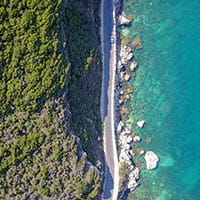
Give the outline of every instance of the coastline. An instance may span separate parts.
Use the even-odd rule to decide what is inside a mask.
[[[116,114],[115,123],[115,132],[118,144],[119,174],[120,172],[119,191],[119,199],[127,199],[129,193],[137,189],[140,183],[141,164],[134,159],[137,157],[143,157],[146,163],[146,170],[152,170],[156,168],[159,162],[159,158],[154,152],[150,150],[146,151],[145,149],[141,148],[137,148],[137,143],[141,142],[141,139],[136,130],[141,129],[146,125],[146,119],[138,119],[133,127],[129,125],[131,124],[127,124],[127,117],[129,113],[129,108],[125,106],[127,106],[126,102],[130,100],[131,95],[135,89],[130,85],[129,81],[135,77],[138,69],[138,63],[136,59],[134,54],[139,50],[143,48],[142,43],[140,37],[136,36],[132,38],[126,37],[121,31],[117,31],[117,50],[118,48],[117,57],[116,76],[115,83],[115,110]],[[117,10],[116,26],[120,29],[126,28],[134,21],[134,17],[131,15],[127,15],[123,10],[124,5],[124,1],[118,1]]]
[[[148,26],[144,27],[144,32],[140,35],[144,43],[145,49],[139,52],[134,52],[135,57],[132,61],[136,58],[140,64],[137,71],[135,77],[131,79],[132,75],[134,76],[134,71],[129,78],[132,80],[128,81],[130,86],[136,87],[136,93],[130,96],[130,100],[126,103],[129,97],[123,94],[127,92],[121,83],[120,70],[126,72],[129,65],[121,69],[117,70],[116,78],[115,101],[115,119],[116,141],[122,143],[124,139],[127,141],[128,137],[124,138],[121,132],[127,128],[138,133],[141,137],[143,141],[132,148],[130,152],[134,154],[140,153],[144,155],[146,150],[155,150],[161,158],[158,169],[154,171],[150,171],[146,170],[147,166],[145,168],[144,156],[133,155],[132,157],[140,170],[138,163],[141,164],[142,170],[141,176],[142,180],[142,184],[136,192],[132,193],[128,198],[140,199],[145,198],[145,195],[152,191],[156,190],[154,194],[150,194],[149,199],[155,199],[164,195],[168,195],[170,191],[178,191],[178,187],[173,187],[177,190],[172,190],[170,185],[167,184],[171,182],[164,182],[163,179],[158,179],[162,176],[162,172],[169,170],[165,167],[171,167],[175,161],[176,157],[168,147],[165,152],[159,143],[165,141],[164,136],[158,138],[162,132],[163,134],[170,133],[170,131],[164,131],[158,127],[158,122],[161,122],[163,116],[161,114],[158,119],[160,113],[154,113],[157,112],[163,112],[163,109],[169,109],[167,102],[164,98],[162,99],[158,96],[166,92],[160,89],[164,88],[163,80],[170,80],[166,73],[166,66],[162,72],[165,76],[161,78],[156,76],[158,71],[160,72],[157,65],[153,68],[153,64],[161,63],[162,67],[162,63],[156,55],[152,53],[152,59],[157,60],[156,63],[150,62],[152,60],[144,53],[149,51],[149,45],[156,47],[152,44],[156,41],[147,42],[150,36],[147,35],[148,30],[153,29],[157,30],[157,26],[150,27],[156,18],[153,19],[146,17],[145,21]],[[147,13],[142,10],[142,3],[136,11],[131,1],[123,10],[130,14],[135,13],[136,17],[135,17],[137,22],[121,31],[123,35],[128,34],[128,37],[133,38],[141,33],[137,30],[134,33],[135,24],[142,23],[144,19],[139,17],[143,14],[156,17],[151,13]],[[126,192],[129,192],[127,185],[128,185],[129,177],[127,176],[124,181],[123,189],[119,193],[120,199],[126,199]],[[119,57],[120,55],[121,39],[119,36],[117,45],[120,46],[117,48]],[[124,105],[129,109],[128,119],[125,117],[127,110],[122,107]],[[144,129],[140,129],[138,124],[142,126],[143,121],[146,125]],[[119,143],[118,146],[118,153],[120,154],[122,149]],[[123,108],[124,116],[122,116],[120,112]],[[168,150],[171,154],[167,157],[166,153]],[[153,178],[151,174],[156,174],[157,178]],[[162,60],[168,61],[165,55]],[[166,22],[171,23],[166,19],[161,25]],[[160,103],[167,103],[161,107]],[[137,151],[141,146],[142,148],[140,152]],[[121,130],[117,133],[118,126]],[[150,107],[156,109],[151,111]],[[170,6],[162,4],[164,7]],[[150,96],[154,94],[154,99]],[[173,136],[173,132],[171,130],[171,136]],[[140,29],[139,24],[136,28]],[[158,82],[162,83],[159,87]],[[146,67],[150,67],[148,71]],[[148,96],[148,100],[144,98]],[[174,164],[174,168],[178,166]],[[156,183],[153,185],[153,180]],[[139,23],[137,20],[141,20]],[[177,78],[174,75],[173,78]],[[170,101],[172,99],[168,97]],[[154,86],[155,90],[152,89]],[[164,31],[166,31],[163,27]],[[169,115],[171,115],[170,111]],[[133,135],[133,133],[129,135]],[[171,158],[171,162],[169,162]],[[172,167],[171,170],[173,172]],[[181,79],[174,79],[177,80]]]
[[[117,62],[116,66],[115,87],[115,132],[118,152],[120,180],[119,183],[119,199],[127,199],[127,195],[138,187],[139,183],[140,174],[140,170],[134,162],[133,158],[135,154],[134,149],[134,144],[140,141],[140,137],[135,134],[129,127],[125,125],[125,120],[128,113],[128,108],[124,107],[124,103],[130,98],[130,94],[133,93],[133,89],[128,85],[128,81],[133,77],[135,72],[137,68],[137,61],[133,60],[134,56],[134,51],[143,47],[140,40],[129,42],[118,30],[116,33],[117,42],[116,40],[117,52]],[[121,0],[116,3],[116,26],[120,27],[129,25],[133,20],[132,16],[127,16],[123,11],[123,5],[124,1]],[[140,155],[144,154],[144,149],[139,152]],[[143,127],[143,123],[141,127]]]
[[[141,141],[140,137],[126,124],[126,120],[129,110],[124,105],[129,99],[134,90],[128,83],[132,76],[133,78],[138,67],[138,63],[134,58],[134,52],[142,48],[141,38],[137,37],[132,40],[125,37],[117,28],[127,27],[133,20],[133,16],[127,16],[123,11],[123,6],[124,0],[112,1],[112,16],[110,16],[112,23],[108,29],[111,28],[110,33],[104,29],[106,25],[104,20],[105,16],[104,8],[104,1],[102,1],[101,8],[101,14],[102,24],[101,29],[103,70],[101,104],[101,117],[104,124],[104,131],[103,142],[105,157],[105,169],[103,191],[103,199],[111,199],[115,200],[120,199],[127,199],[127,195],[138,187],[140,176],[140,166],[134,162],[134,156],[140,156],[147,155],[146,163],[150,170],[156,167],[159,160],[153,152],[147,152],[143,149],[135,149],[135,144]],[[136,125],[140,128],[142,128],[146,125],[146,120],[139,120]],[[156,161],[151,161],[152,156],[156,157]],[[106,78],[108,79],[106,83]]]

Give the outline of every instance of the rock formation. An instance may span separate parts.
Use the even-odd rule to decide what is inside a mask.
[[[119,18],[119,25],[127,25],[131,22],[133,18],[129,16],[127,17],[125,13],[126,12],[121,12],[123,13],[119,16],[118,20]]]
[[[129,65],[130,70],[134,72],[136,70],[138,63],[135,61],[133,61],[130,65],[130,67]]]
[[[146,120],[141,120],[137,122],[137,126],[141,128],[143,128],[146,122],[144,121]]]
[[[145,154],[144,159],[145,157],[146,164],[146,168],[149,169],[153,169],[157,167],[157,164],[159,160],[159,157],[152,151],[147,151]]]

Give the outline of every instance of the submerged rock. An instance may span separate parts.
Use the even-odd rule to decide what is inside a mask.
[[[149,136],[146,137],[146,142],[148,145],[151,144],[152,140],[153,139]]]
[[[147,170],[148,169],[152,169],[156,168],[159,160],[159,157],[152,151],[147,151],[145,154],[144,159],[145,157],[146,165]]]
[[[137,38],[134,38],[133,43],[132,43],[134,48],[137,49],[141,49],[142,47],[141,39],[139,37],[135,37]]]

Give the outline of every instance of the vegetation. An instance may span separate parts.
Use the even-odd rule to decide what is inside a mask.
[[[99,34],[97,34],[99,31],[99,25],[100,23],[98,18],[93,16],[92,13],[98,13],[98,9],[99,5],[97,0],[92,5],[90,0],[86,1],[73,1],[65,6],[65,15],[62,16],[66,19],[65,29],[67,38],[67,44],[69,51],[69,56],[72,67],[71,72],[71,78],[69,84],[68,98],[72,111],[72,127],[75,133],[80,133],[77,135],[81,138],[84,150],[88,153],[89,159],[94,162],[96,159],[94,153],[97,154],[96,150],[99,145],[97,142],[98,137],[101,132],[100,114],[99,110],[100,106],[101,75],[101,66],[100,41]]]
[[[96,138],[100,131],[99,99],[100,79],[100,55],[97,24],[99,19],[94,17],[99,4],[98,0],[75,1],[68,2],[60,0],[47,0],[43,1],[35,0],[5,0],[0,2],[0,129],[0,199],[16,200],[31,199],[92,199],[98,195],[100,187],[100,178],[97,169],[88,162],[87,155],[81,150],[82,146],[88,154],[90,160],[94,162],[97,157],[92,153],[93,145],[98,149]],[[71,134],[73,129],[74,134],[79,136],[81,140],[79,144],[77,137]],[[72,112],[71,117],[69,113],[68,102]]]

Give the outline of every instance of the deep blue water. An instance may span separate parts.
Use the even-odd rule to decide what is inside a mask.
[[[141,143],[136,146],[142,147],[146,150],[152,150],[158,154],[160,158],[160,162],[157,169],[150,171],[145,169],[144,157],[136,158],[142,163],[143,169],[141,175],[141,186],[128,198],[136,200],[200,200],[200,0],[126,0],[125,4],[125,8],[126,13],[134,16],[134,20],[130,27],[123,29],[122,33],[127,37],[133,38],[138,35],[141,38],[144,48],[135,52],[135,59],[140,63],[134,79],[131,79],[130,84],[135,88],[136,92],[131,96],[131,100],[127,104],[131,111],[128,117],[127,121],[142,139]],[[147,126],[141,130],[136,127],[136,121],[144,118],[147,122]],[[146,143],[146,137],[152,137],[151,145]]]

